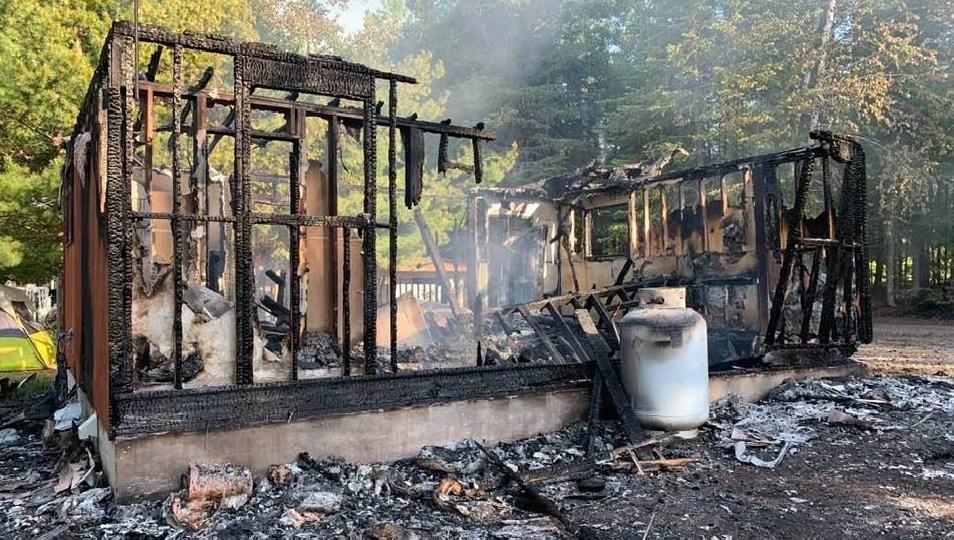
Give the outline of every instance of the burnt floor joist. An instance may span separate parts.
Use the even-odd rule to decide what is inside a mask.
[[[473,367],[444,372],[438,371],[391,374],[362,377],[342,377],[333,379],[261,384],[247,387],[230,387],[172,391],[160,391],[120,396],[117,400],[118,412],[124,420],[116,429],[116,436],[140,436],[155,433],[201,431],[271,422],[285,422],[346,413],[424,405],[446,402],[537,394],[543,392],[587,387],[595,371],[593,363],[579,364],[559,364]]]

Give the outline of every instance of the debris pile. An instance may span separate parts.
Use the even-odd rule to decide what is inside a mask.
[[[865,379],[848,380],[838,384],[819,380],[789,381],[771,392],[768,399],[759,403],[745,404],[733,396],[722,400],[714,406],[710,424],[722,438],[721,446],[732,449],[737,461],[765,468],[776,468],[786,455],[798,451],[798,447],[819,437],[820,426],[836,427],[884,432],[909,430],[919,425],[935,414],[954,415],[954,384],[938,377],[878,377]]]
[[[252,491],[253,483],[252,474],[247,468],[230,465],[221,466],[198,464],[190,464],[187,487],[184,491],[169,497],[169,509],[174,520],[188,529],[197,530],[205,527],[213,513],[219,509],[230,510],[237,510],[246,504]]]
[[[300,357],[299,366],[302,369],[312,369],[326,367],[340,367],[342,359],[341,347],[335,338],[333,334],[326,332],[306,332],[304,341],[299,352]]]
[[[179,537],[424,538],[554,538],[579,537],[628,538],[649,535],[719,537],[715,532],[761,532],[750,523],[780,527],[766,505],[811,520],[810,511],[842,515],[842,506],[864,508],[856,492],[825,494],[836,499],[819,507],[819,485],[800,481],[818,474],[846,477],[877,469],[882,483],[901,482],[891,496],[933,485],[952,485],[954,466],[950,457],[954,419],[954,383],[939,377],[875,378],[836,382],[811,380],[786,383],[761,403],[748,404],[731,397],[713,406],[710,420],[695,439],[685,440],[669,433],[632,445],[614,422],[597,422],[592,430],[580,422],[557,432],[495,445],[474,438],[422,449],[414,458],[385,464],[359,464],[301,454],[295,462],[274,465],[260,478],[241,466],[193,464],[185,476],[183,490],[162,501],[117,506],[82,445],[64,458],[44,446],[39,434],[7,429],[0,432],[0,535],[92,538],[126,536],[149,538]],[[892,522],[895,531],[920,531],[931,522],[924,519]],[[704,520],[682,520],[672,513],[685,508],[707,508]],[[746,491],[732,486],[740,478],[754,486]],[[862,512],[853,519],[867,526]]]

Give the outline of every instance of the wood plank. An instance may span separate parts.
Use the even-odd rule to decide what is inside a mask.
[[[565,363],[565,360],[545,331],[535,319],[530,314],[526,306],[521,306],[517,309],[531,327],[537,336],[547,349],[551,356],[551,363]]]
[[[610,348],[614,351],[620,350],[620,337],[618,328],[604,305],[600,300],[597,295],[593,295],[587,300],[590,307],[596,310],[600,320],[600,323],[609,334],[610,338],[608,341]]]
[[[574,352],[577,362],[582,363],[588,359],[589,355],[587,350],[580,341],[575,333],[569,326],[560,311],[551,304],[547,304],[546,308],[555,324],[562,334],[567,340]]]
[[[609,351],[592,318],[587,310],[575,310],[576,317],[594,349],[598,374],[610,396],[619,416],[624,431],[631,444],[636,444],[646,439],[646,434],[639,425],[628,396],[615,369],[609,361]]]

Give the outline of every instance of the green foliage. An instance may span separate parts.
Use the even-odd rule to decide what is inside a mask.
[[[941,287],[923,288],[918,291],[914,301],[914,305],[918,312],[926,315],[945,318],[954,318],[954,287],[949,286],[945,288]]]
[[[410,10],[409,29],[395,50],[431,49],[446,65],[447,75],[434,86],[451,94],[447,115],[464,124],[486,121],[500,138],[494,147],[505,152],[514,141],[520,146],[520,158],[504,182],[511,185],[536,180],[586,164],[599,156],[601,127],[605,112],[604,103],[619,87],[619,72],[615,70],[612,37],[615,26],[612,18],[617,2],[578,0],[558,2],[547,0],[481,0],[473,1],[431,0],[408,0]]]
[[[629,204],[622,204],[602,208],[594,209],[590,215],[593,234],[592,238],[591,255],[595,257],[616,257],[628,255],[629,251]]]
[[[438,121],[448,116],[447,108],[453,106],[448,85],[447,63],[425,43],[414,47],[407,47],[404,39],[415,31],[411,12],[402,0],[386,0],[375,10],[368,13],[362,29],[342,41],[343,56],[379,69],[410,75],[418,79],[415,85],[399,85],[398,110],[400,115],[405,116],[416,113],[420,119]],[[443,177],[436,172],[438,137],[429,137],[426,142],[426,157],[424,175],[424,196],[419,207],[440,244],[444,244],[464,226],[467,192],[475,187],[473,173],[450,169]],[[404,154],[401,139],[398,132],[396,179],[398,214],[398,265],[415,263],[426,257],[426,251],[411,210],[406,208],[403,201],[404,179]],[[360,142],[343,136],[340,158],[343,170],[339,179],[342,199],[338,204],[341,214],[360,214],[364,207],[362,155]],[[483,150],[483,186],[496,185],[513,168],[518,156],[517,145],[512,143],[504,146],[491,146]],[[388,154],[388,130],[380,127],[376,133],[378,144],[376,179],[377,198],[376,202],[379,222],[389,219],[387,158]],[[450,142],[449,159],[461,163],[472,163],[473,151],[469,141]],[[386,264],[389,246],[385,235],[380,234],[377,249],[379,264]],[[378,88],[378,99],[387,100],[387,88]],[[464,123],[457,117],[454,123]]]
[[[566,171],[594,160],[620,164],[655,156],[675,144],[691,149],[690,160],[702,163],[805,145],[810,129],[822,128],[857,136],[868,147],[870,215],[874,257],[883,258],[881,238],[949,240],[954,214],[948,194],[954,190],[954,77],[952,73],[954,15],[949,0],[814,0],[795,4],[778,0],[680,0],[628,2],[609,0],[477,0],[409,0],[411,28],[402,42],[408,49],[426,45],[445,61],[448,76],[437,85],[451,92],[452,115],[487,116],[504,143],[518,141],[521,156],[504,182],[519,183]],[[900,229],[888,236],[887,227]]]
[[[349,0],[228,0],[202,3],[191,0],[141,0],[141,20],[179,30],[189,29],[269,42],[300,53],[327,53],[416,77],[420,84],[402,87],[398,110],[434,120],[449,118],[464,126],[484,121],[500,138],[485,149],[485,183],[511,185],[536,180],[597,161],[619,164],[654,156],[677,144],[693,151],[689,161],[706,162],[803,145],[814,126],[860,136],[869,151],[871,230],[873,239],[927,237],[950,240],[954,234],[954,78],[952,74],[954,19],[949,0],[813,0],[795,4],[778,0],[642,0],[384,0],[367,16],[362,30],[346,36],[332,14]],[[59,146],[69,134],[110,23],[114,18],[131,18],[132,0],[8,0],[0,5],[0,114],[0,206],[8,223],[31,226],[31,235],[21,235],[6,225],[0,230],[0,268],[19,279],[39,279],[55,272],[58,258],[51,248],[60,226],[54,210],[42,205],[55,199]],[[442,178],[435,174],[436,140],[429,140],[422,211],[443,243],[462,225],[466,192],[473,186],[471,173],[453,172]],[[343,213],[359,213],[363,206],[360,142],[350,141],[341,146]],[[406,262],[425,255],[411,214],[400,204],[400,257]],[[387,130],[378,131],[377,181],[379,218],[387,219]],[[214,86],[229,86],[228,64],[199,55],[185,58],[189,77],[218,61]],[[469,144],[451,147],[456,161],[468,161]],[[398,190],[403,190],[402,148],[398,142]],[[324,158],[322,148],[308,148],[311,158]],[[168,77],[168,54],[162,68]]]
[[[0,281],[11,279],[22,282],[41,282],[55,277],[60,263],[60,251],[62,218],[58,210],[56,196],[59,183],[60,164],[56,160],[39,173],[33,173],[24,166],[11,163],[8,158],[6,163],[0,162],[0,231]]]
[[[7,163],[18,163],[36,171],[44,169],[58,155],[58,147],[69,134],[93,71],[91,59],[97,56],[108,29],[108,19],[101,14],[105,3],[97,0],[9,0],[0,4],[0,74],[0,157],[5,167]]]

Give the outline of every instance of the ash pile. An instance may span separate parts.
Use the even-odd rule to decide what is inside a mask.
[[[447,305],[419,301],[409,295],[399,300],[400,321],[410,321],[411,326],[399,328],[398,346],[396,362],[391,363],[391,351],[386,346],[388,336],[378,336],[378,372],[388,372],[395,366],[400,371],[406,371],[487,365],[534,363],[560,363],[570,360],[583,363],[588,360],[589,349],[581,350],[580,343],[587,343],[586,334],[576,319],[556,314],[547,314],[540,310],[527,310],[525,314],[497,314],[492,318],[475,318],[472,312],[458,308],[459,313],[455,315]],[[352,366],[364,364],[363,343],[358,343],[351,351]],[[481,329],[479,340],[474,335],[474,324],[479,324]]]
[[[193,464],[184,474],[184,487],[164,500],[128,505],[115,505],[95,459],[79,439],[70,404],[41,424],[18,420],[0,432],[0,537],[70,538],[274,538],[408,539],[417,538],[615,538],[712,536],[741,531],[766,534],[747,525],[775,528],[777,513],[838,521],[824,512],[869,504],[855,496],[831,502],[833,488],[805,487],[798,482],[824,464],[842,477],[853,471],[875,471],[894,496],[954,482],[954,463],[949,459],[954,421],[954,383],[942,377],[876,377],[838,381],[806,380],[785,384],[760,403],[745,403],[731,396],[716,404],[697,438],[685,441],[674,434],[661,434],[633,444],[613,420],[574,424],[558,432],[496,445],[473,439],[422,449],[414,458],[391,463],[361,464],[300,454],[294,462],[274,465],[261,477],[235,465]],[[922,518],[890,514],[887,532],[922,531],[932,524]],[[772,512],[753,507],[752,489],[735,485],[741,475],[759,490],[761,503],[774,506]],[[704,520],[681,520],[688,508],[711,508]],[[665,519],[664,512],[682,509]]]

